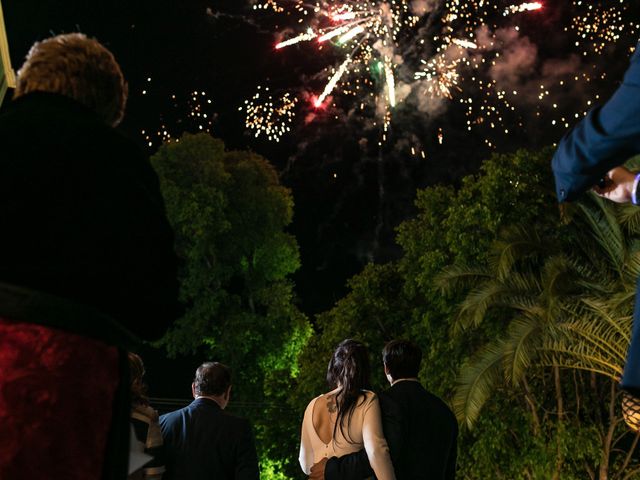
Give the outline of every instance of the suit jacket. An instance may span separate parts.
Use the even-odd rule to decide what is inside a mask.
[[[450,480],[455,478],[458,426],[455,416],[443,401],[426,390],[417,381],[400,381],[378,396],[381,402],[383,426],[391,454],[397,480],[430,479],[428,480]],[[359,480],[373,475],[365,452],[361,451],[347,456],[330,458],[325,467],[325,480]]]
[[[92,307],[111,316],[142,338],[151,339],[159,337],[177,316],[177,262],[173,247],[173,232],[167,220],[157,177],[150,164],[135,144],[107,125],[92,111],[70,98],[52,93],[34,92],[19,98],[8,104],[0,118],[0,265],[0,282],[50,294]]]
[[[557,196],[560,202],[573,200],[596,184],[611,169],[622,164],[632,156],[640,152],[640,122],[637,115],[640,110],[640,49],[637,49],[631,60],[630,66],[626,73],[622,84],[606,103],[591,110],[561,141],[552,161],[552,166],[555,178]]]
[[[637,48],[621,85],[613,95],[604,105],[594,108],[562,139],[552,161],[552,167],[555,178],[557,195],[560,202],[573,200],[592,187],[611,169],[622,164],[632,156],[640,153],[640,122],[638,116],[640,109],[640,48]],[[620,387],[640,395],[640,301],[640,282],[636,289],[636,301],[631,342]]]
[[[205,398],[199,398],[183,409],[161,416],[160,422],[165,448],[166,471],[163,480],[259,480],[258,460],[251,427],[248,421],[224,412],[215,401]]]

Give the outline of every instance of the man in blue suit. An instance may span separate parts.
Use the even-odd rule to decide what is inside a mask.
[[[553,159],[552,166],[555,177],[557,195],[560,202],[571,201],[589,189],[593,189],[598,195],[618,203],[630,203],[640,206],[640,193],[639,189],[640,175],[631,172],[622,165],[629,158],[640,153],[640,48],[637,48],[621,85],[606,104],[595,108],[563,138]],[[636,293],[632,337],[620,386],[635,397],[640,397],[640,309],[640,281]]]
[[[198,367],[192,387],[192,392],[195,400],[185,408],[162,416],[160,422],[165,448],[166,472],[163,478],[167,480],[259,480],[259,472],[257,456],[251,427],[248,421],[224,412],[230,398],[231,384],[231,373],[229,367],[216,362],[208,362]]]

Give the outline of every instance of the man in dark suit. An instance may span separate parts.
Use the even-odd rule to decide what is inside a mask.
[[[640,175],[631,172],[621,165],[632,156],[640,153],[640,122],[637,115],[640,110],[640,49],[636,49],[622,84],[606,103],[591,110],[562,140],[552,161],[552,166],[555,178],[557,195],[560,202],[572,201],[591,188],[599,195],[615,202],[640,204],[640,193],[639,189]],[[640,397],[640,316],[640,304],[636,296],[632,337],[621,382],[621,387],[636,397]],[[639,284],[636,293],[640,290]]]
[[[384,433],[390,449],[395,473],[398,480],[421,479],[450,480],[455,478],[458,426],[454,414],[442,400],[424,389],[417,378],[422,358],[422,353],[419,347],[412,342],[404,340],[393,340],[385,346],[382,353],[385,373],[392,387],[379,395],[382,411]],[[369,464],[366,452],[362,451],[341,457],[333,457],[312,467],[311,480],[357,480],[373,476],[373,472]]]
[[[231,371],[227,366],[216,362],[203,363],[197,370],[192,387],[192,393],[195,399],[190,405],[180,410],[161,416],[160,423],[165,447],[166,467],[165,480],[259,480],[258,460],[251,427],[248,421],[224,412],[229,401],[231,388]]]

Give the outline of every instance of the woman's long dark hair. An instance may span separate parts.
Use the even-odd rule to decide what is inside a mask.
[[[361,398],[366,398],[365,390],[370,388],[370,365],[367,347],[360,342],[350,339],[346,339],[339,344],[330,360],[327,372],[327,381],[332,389],[341,386],[340,390],[336,395],[337,416],[334,428],[334,439],[338,425],[343,436],[350,442],[348,435],[345,435],[344,426],[346,420],[348,433],[348,426],[351,421],[353,413]]]
[[[132,352],[128,352],[128,356],[130,372],[130,378],[131,400],[132,406],[141,405],[148,406],[149,402],[146,392],[146,386],[144,383],[143,379],[145,372],[143,361],[140,356]]]

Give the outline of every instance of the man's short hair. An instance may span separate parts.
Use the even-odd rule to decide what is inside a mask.
[[[194,386],[195,394],[199,396],[208,395],[220,395],[224,394],[231,384],[231,369],[225,365],[218,362],[205,362],[196,371],[194,382]]]
[[[97,41],[79,33],[74,33],[55,36],[36,43],[32,46],[18,74],[14,98],[19,97],[28,93],[37,91],[61,94],[74,99],[95,112],[109,125],[115,126],[122,120],[127,98],[127,86],[120,68],[112,53]]]
[[[389,373],[393,379],[410,378],[416,378],[418,375],[422,358],[422,350],[414,343],[407,340],[393,340],[385,345],[382,353],[384,365],[386,366]]]

